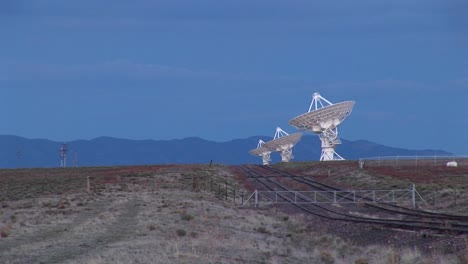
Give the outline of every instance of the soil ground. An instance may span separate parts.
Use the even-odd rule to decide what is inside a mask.
[[[280,207],[246,208],[213,192],[213,179],[228,182],[238,190],[248,192],[252,186],[241,182],[233,167],[218,165],[162,165],[152,166],[52,169],[0,170],[0,263],[7,263],[351,263],[468,263],[468,252],[458,246],[468,243],[468,237],[430,236],[417,233],[406,235],[401,232],[369,227],[358,227],[348,224],[328,222]],[[407,179],[379,171],[367,171],[351,170],[344,165],[334,166],[330,175],[328,167],[322,168],[315,164],[293,163],[277,165],[293,172],[319,178],[327,182],[346,187],[361,186],[369,179],[386,179],[379,184],[406,184]],[[408,237],[424,240],[429,250],[421,250],[412,246]],[[439,181],[438,177],[427,185],[446,189],[456,183]],[[460,171],[454,177],[464,185],[465,171]],[[461,197],[456,205],[443,210],[460,211]],[[211,180],[211,189],[201,185],[204,180]],[[441,194],[440,203],[450,203],[444,199]],[[393,246],[402,241],[402,246]],[[357,179],[363,179],[361,184]]]

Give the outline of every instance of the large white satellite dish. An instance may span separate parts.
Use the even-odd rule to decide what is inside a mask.
[[[283,130],[279,127],[277,127],[273,140],[266,142],[263,146],[272,151],[277,151],[281,152],[282,162],[288,162],[293,159],[292,150],[293,146],[301,139],[302,133],[289,134]]]
[[[268,165],[271,160],[270,155],[272,151],[264,147],[265,142],[264,141],[260,139],[258,143],[257,148],[253,149],[249,151],[250,154],[256,156],[260,156],[262,157],[263,165]]]
[[[336,145],[341,143],[338,137],[338,130],[337,128],[351,112],[355,103],[354,101],[349,101],[333,104],[318,93],[314,93],[312,101],[309,107],[309,111],[290,120],[288,123],[300,130],[310,131],[319,135],[322,145],[322,151],[320,161],[337,160],[343,160],[345,159],[335,152]]]

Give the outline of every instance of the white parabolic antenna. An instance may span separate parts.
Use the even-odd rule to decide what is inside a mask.
[[[270,155],[272,151],[264,147],[265,142],[264,141],[260,139],[258,143],[257,148],[253,149],[249,151],[250,154],[256,156],[260,156],[262,157],[263,165],[268,165],[271,160],[270,157]]]
[[[351,112],[355,103],[354,101],[349,101],[333,104],[318,93],[314,93],[312,101],[309,108],[309,111],[290,120],[289,124],[300,130],[310,131],[319,135],[322,147],[322,151],[320,161],[337,160],[344,160],[341,156],[336,153],[335,148],[337,144],[342,144],[338,136],[338,127]]]
[[[293,157],[292,153],[292,149],[297,142],[301,139],[302,135],[300,132],[292,134],[289,134],[283,130],[277,126],[275,136],[274,134],[274,139],[265,143],[264,146],[272,151],[277,151],[281,152],[282,162],[289,162]]]

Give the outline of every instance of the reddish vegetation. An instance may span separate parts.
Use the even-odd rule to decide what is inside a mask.
[[[397,178],[404,179],[408,179],[416,183],[426,183],[449,184],[453,184],[454,182],[453,176],[454,177],[468,176],[468,168],[464,167],[450,168],[445,166],[423,167],[409,166],[399,167],[384,166],[380,167],[373,167],[366,169],[373,174],[381,175],[385,175]]]
[[[363,170],[364,173],[380,176],[386,176],[393,177],[397,179],[404,179],[412,182],[419,183],[450,184],[456,184],[459,182],[466,182],[463,176],[468,176],[468,166],[453,167],[439,166],[424,166],[406,165],[402,166],[386,165],[380,166],[366,166]],[[329,175],[336,176],[345,176],[361,170],[357,161],[341,161],[337,162],[316,162],[300,163],[277,167],[293,174],[304,176],[313,176],[315,179],[326,182],[330,182]]]
[[[238,166],[231,166],[229,167],[231,174],[233,174],[235,179],[239,182],[241,182],[244,188],[249,191],[253,191],[257,188],[256,187],[253,181],[248,181],[246,177],[246,173]]]
[[[26,198],[36,197],[40,195],[57,194],[64,194],[78,192],[83,192],[86,188],[86,179],[89,175],[92,187],[96,185],[119,183],[136,183],[145,184],[145,176],[175,172],[180,174],[192,172],[198,170],[200,166],[194,165],[178,165],[170,164],[168,165],[136,166],[108,167],[89,167],[69,168],[63,169],[59,168],[11,169],[0,170],[0,201],[5,200],[14,200]],[[158,185],[157,179],[152,183]],[[138,181],[133,177],[138,176]]]

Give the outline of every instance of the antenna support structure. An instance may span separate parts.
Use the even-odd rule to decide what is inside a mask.
[[[292,153],[292,149],[297,142],[301,139],[302,133],[289,134],[279,127],[277,127],[273,140],[266,142],[260,140],[258,144],[256,149],[249,151],[250,154],[258,156],[262,156],[263,165],[268,165],[271,160],[270,156],[271,152],[281,152],[281,158],[282,162],[289,162],[293,157]]]
[[[281,152],[281,161],[284,162],[290,162],[293,158],[292,149],[295,144],[299,141],[302,135],[301,133],[289,134],[279,127],[277,127],[276,130],[273,140],[266,143],[265,142],[266,147],[272,150]]]
[[[320,161],[337,160],[344,160],[344,158],[338,154],[335,150],[335,146],[342,143],[338,137],[338,130],[337,123],[335,127],[327,123],[327,121],[323,121],[325,122],[320,122],[320,128],[324,127],[326,129],[320,130],[319,137],[321,141],[322,150],[321,154]],[[327,106],[330,106],[334,104],[329,101],[316,92],[313,95],[312,101],[309,107],[309,112],[318,110]]]
[[[264,147],[265,142],[261,139],[258,141],[257,148],[250,151],[248,152],[252,155],[257,156],[261,156],[262,158],[263,165],[268,165],[271,160],[271,153],[272,151]]]
[[[322,152],[321,152],[320,161],[343,160],[345,159],[335,151],[336,146],[342,143],[338,136],[338,127],[351,112],[355,102],[353,101],[348,101],[334,104],[326,99],[317,92],[313,94],[312,101],[310,104],[308,112],[294,118],[289,121],[291,125],[301,130],[309,131],[318,134],[321,141]]]

